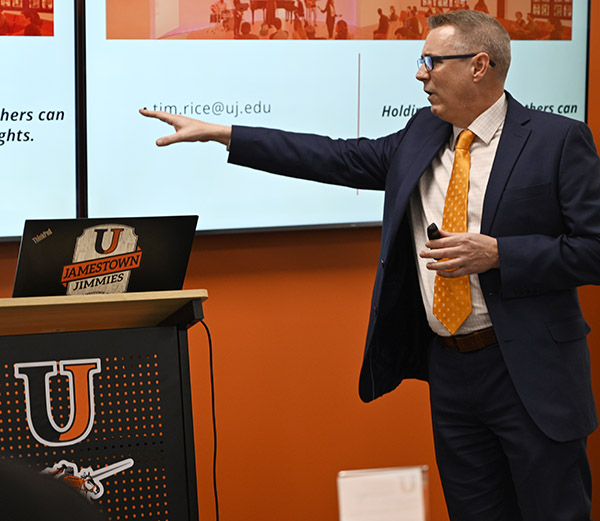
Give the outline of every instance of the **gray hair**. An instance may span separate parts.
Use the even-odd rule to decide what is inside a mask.
[[[435,29],[447,25],[455,27],[458,37],[454,43],[457,53],[485,52],[496,65],[495,69],[501,80],[506,78],[511,60],[510,37],[507,31],[495,18],[482,12],[473,10],[461,10],[435,15],[428,18],[428,22],[431,29]]]

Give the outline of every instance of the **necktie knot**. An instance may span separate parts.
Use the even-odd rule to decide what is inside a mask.
[[[460,133],[457,143],[456,148],[461,149],[468,150],[470,147],[475,137],[475,135],[471,130],[467,129]]]

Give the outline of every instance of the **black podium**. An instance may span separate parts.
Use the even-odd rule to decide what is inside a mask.
[[[203,318],[202,303],[207,297],[205,289],[132,294],[0,299],[0,458],[14,459],[65,482],[95,503],[109,520],[138,519],[193,521],[198,519],[193,429],[190,388],[187,329]]]

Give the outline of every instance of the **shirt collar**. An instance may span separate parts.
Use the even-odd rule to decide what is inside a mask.
[[[508,104],[504,91],[500,98],[491,106],[474,120],[468,127],[481,141],[488,145],[497,131],[502,127],[506,116]],[[454,149],[458,139],[459,134],[466,129],[453,126],[452,147]]]

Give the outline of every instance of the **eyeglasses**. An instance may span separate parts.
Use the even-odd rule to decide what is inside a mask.
[[[464,59],[474,57],[480,53],[472,53],[470,54],[449,55],[445,56],[422,56],[417,59],[417,63],[419,70],[424,64],[427,71],[432,71],[434,67],[435,62],[438,61],[454,59]],[[490,64],[493,68],[496,64],[490,58]]]

